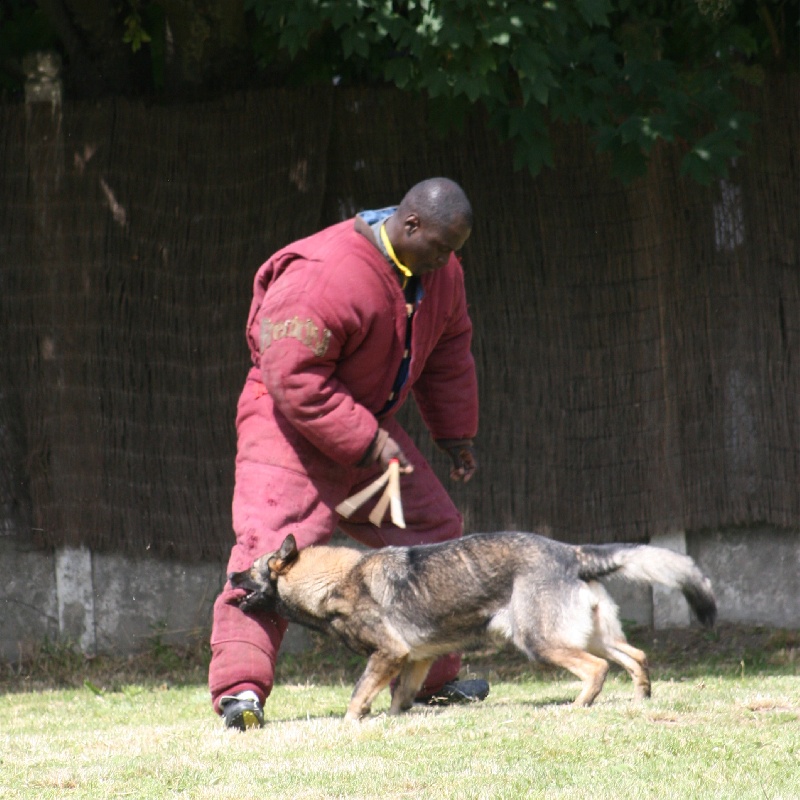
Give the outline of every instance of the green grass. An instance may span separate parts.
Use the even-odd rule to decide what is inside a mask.
[[[374,718],[357,726],[341,721],[361,660],[322,640],[311,653],[282,659],[278,684],[266,706],[267,727],[244,734],[225,731],[211,711],[204,677],[208,654],[203,646],[183,652],[158,648],[133,660],[94,659],[88,662],[57,646],[0,675],[0,796],[4,798],[270,798],[665,798],[800,798],[800,633],[724,629],[718,632],[632,633],[631,641],[647,650],[652,665],[653,699],[635,705],[627,676],[613,671],[596,705],[586,710],[569,706],[579,687],[570,675],[529,668],[513,651],[465,656],[465,673],[489,676],[493,687],[488,700],[478,706],[415,710],[400,718],[387,717],[388,692],[379,697]]]

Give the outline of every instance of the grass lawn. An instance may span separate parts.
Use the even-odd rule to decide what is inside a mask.
[[[571,676],[528,667],[512,650],[465,655],[465,672],[490,678],[491,696],[480,705],[439,709],[416,708],[400,718],[387,717],[388,692],[379,696],[374,717],[358,726],[341,720],[362,661],[324,639],[309,654],[282,658],[278,684],[266,706],[267,727],[244,734],[226,731],[210,709],[205,680],[207,653],[203,646],[179,653],[156,642],[150,652],[133,660],[84,659],[63,647],[46,647],[19,667],[4,666],[0,681],[0,798],[277,798],[692,798],[800,798],[800,632],[723,628],[718,631],[631,632],[631,641],[649,652],[654,698],[643,704],[634,704],[628,676],[614,670],[594,707],[584,710],[569,706],[579,687]]]

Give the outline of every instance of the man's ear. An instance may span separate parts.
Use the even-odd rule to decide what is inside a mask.
[[[420,228],[420,217],[414,212],[407,214],[404,220],[403,228],[406,235],[410,235]]]
[[[296,541],[293,535],[289,534],[284,540],[280,548],[268,561],[268,565],[271,580],[276,580],[279,575],[286,571],[297,558],[299,552],[297,546]]]

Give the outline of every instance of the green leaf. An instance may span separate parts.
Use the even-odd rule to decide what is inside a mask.
[[[123,36],[123,42],[131,45],[131,51],[135,53],[141,48],[142,44],[151,42],[151,37],[143,27],[141,18],[138,12],[127,16],[124,22],[125,28],[125,32]]]
[[[575,6],[585,22],[591,26],[596,25],[605,27],[609,25],[608,15],[613,11],[612,3],[607,0],[574,0]]]
[[[356,22],[361,16],[361,10],[357,3],[347,2],[344,0],[339,0],[333,5],[330,20],[335,30],[339,30],[346,25],[350,25]]]
[[[446,72],[441,69],[437,69],[421,76],[421,84],[427,91],[430,97],[435,98],[442,95],[447,95],[451,93],[451,87],[450,78]]]
[[[683,157],[680,167],[680,174],[688,176],[702,185],[708,185],[715,179],[728,176],[727,164],[724,159],[717,159],[714,154],[702,147],[695,147]]]
[[[611,147],[610,152],[612,159],[612,172],[626,184],[646,173],[647,169],[647,161],[641,148],[632,142]]]
[[[365,30],[361,28],[352,27],[345,30],[342,35],[342,47],[345,58],[348,59],[355,55],[365,59],[368,58],[370,47]]]
[[[485,95],[486,91],[486,80],[479,76],[463,76],[453,81],[453,92],[456,94],[464,94],[472,104]]]
[[[462,129],[466,118],[472,109],[472,105],[462,95],[458,97],[441,97],[428,105],[428,119],[436,133],[444,136],[454,130]]]
[[[554,162],[551,139],[546,136],[539,136],[523,145],[518,143],[514,151],[513,166],[515,170],[526,168],[533,177],[540,173],[544,166],[554,167]]]
[[[388,60],[384,65],[384,76],[387,81],[395,84],[398,88],[405,89],[408,85],[414,73],[413,63],[411,59],[399,57]]]

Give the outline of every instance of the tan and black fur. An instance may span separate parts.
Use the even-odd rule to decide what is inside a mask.
[[[259,557],[250,570],[229,575],[232,585],[247,592],[241,603],[243,609],[266,608],[308,627],[337,634],[350,648],[369,657],[366,669],[355,686],[346,717],[357,720],[368,714],[375,696],[397,676],[390,713],[400,713],[411,706],[434,659],[477,643],[494,634],[514,643],[526,656],[569,670],[584,683],[574,704],[589,706],[601,691],[608,668],[608,659],[621,665],[631,675],[637,699],[651,695],[646,654],[628,644],[619,623],[617,607],[599,580],[612,574],[632,582],[661,584],[680,589],[702,623],[711,626],[716,618],[716,604],[709,580],[689,556],[647,545],[567,545],[530,533],[505,532],[473,535],[440,544],[406,547],[390,547],[366,552],[344,547],[317,546],[298,551],[293,535],[288,536],[278,551]]]

